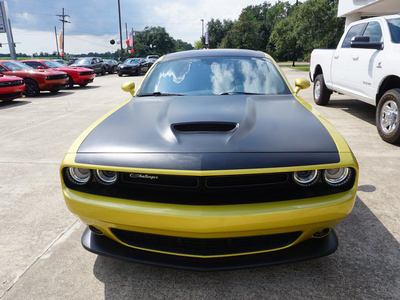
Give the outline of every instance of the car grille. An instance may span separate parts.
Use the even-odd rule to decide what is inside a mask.
[[[79,75],[90,75],[94,74],[94,71],[87,71],[83,72],[80,72]]]
[[[303,187],[293,183],[291,172],[235,175],[213,176],[192,176],[136,173],[120,172],[118,182],[111,186],[104,186],[94,180],[86,185],[75,185],[68,180],[64,181],[68,188],[90,194],[140,201],[189,205],[226,205],[273,202],[324,196],[340,193],[351,189],[355,180],[354,171],[352,178],[345,185],[338,187],[329,187],[321,181],[311,187]],[[64,179],[68,177],[64,168]]]
[[[55,80],[67,78],[69,76],[66,74],[61,74],[59,75],[52,75],[46,76],[46,79],[49,80]]]
[[[115,229],[111,230],[117,238],[124,243],[133,247],[137,247],[152,250],[187,255],[211,256],[240,254],[272,250],[282,248],[290,245],[296,241],[300,236],[301,232],[294,232],[279,234],[244,237],[228,238],[198,239],[199,238],[186,238],[151,234]]]
[[[0,82],[0,87],[6,87],[13,86],[22,85],[25,83],[21,80],[17,80],[19,81],[14,81]]]
[[[4,99],[8,98],[17,97],[21,95],[22,94],[21,90],[20,92],[9,93],[3,94],[0,95],[0,99]]]

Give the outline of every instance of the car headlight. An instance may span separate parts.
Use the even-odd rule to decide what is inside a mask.
[[[323,180],[324,180],[326,184],[333,186],[338,186],[343,185],[347,183],[351,176],[351,169],[346,167],[345,168],[341,167],[343,168],[338,168],[328,169],[324,170],[323,175]]]
[[[91,181],[92,177],[92,174],[90,170],[88,169],[81,168],[69,167],[66,172],[69,179],[69,180],[75,184],[79,185],[83,185],[86,184]]]
[[[96,170],[95,173],[95,177],[98,182],[104,185],[111,185],[115,183],[117,181],[118,177],[118,173],[114,171],[108,171],[100,170]]]
[[[308,170],[304,171],[297,171],[293,173],[293,178],[295,183],[301,186],[305,186],[305,187],[313,185],[318,182],[318,181],[320,177],[320,171],[318,170]]]

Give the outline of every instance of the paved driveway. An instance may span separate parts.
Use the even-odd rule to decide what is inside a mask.
[[[318,111],[336,126],[345,138],[354,152],[360,164],[360,176],[357,200],[353,212],[337,228],[340,243],[339,248],[334,254],[324,258],[285,265],[242,270],[211,273],[202,273],[162,268],[125,262],[97,256],[84,250],[79,241],[84,228],[83,224],[67,210],[62,197],[59,176],[59,165],[66,151],[78,135],[101,115],[129,98],[119,87],[126,80],[140,81],[140,77],[119,77],[114,75],[96,77],[94,84],[81,88],[61,91],[56,95],[42,93],[40,97],[20,99],[0,106],[0,299],[220,299],[400,299],[400,147],[387,144],[379,138],[374,123],[374,107],[336,94],[328,107],[317,107]],[[307,73],[283,68],[291,84],[296,77],[308,77]],[[301,96],[313,106],[311,88],[300,92]]]

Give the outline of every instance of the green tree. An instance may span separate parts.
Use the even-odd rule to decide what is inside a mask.
[[[148,27],[146,26],[143,31],[135,33],[135,42],[134,46],[135,52],[135,56],[145,56],[151,54],[155,54],[161,56],[168,53],[173,52],[176,50],[175,40],[166,32],[165,28],[161,27]]]
[[[194,49],[202,49],[203,47],[203,43],[200,39],[199,41],[196,41],[195,44]]]
[[[193,48],[194,47],[190,44],[179,39],[177,40],[176,41],[175,50],[178,51],[192,50]]]

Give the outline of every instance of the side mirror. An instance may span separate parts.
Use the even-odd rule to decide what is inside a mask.
[[[123,83],[121,87],[123,91],[128,92],[133,96],[134,96],[135,92],[135,83],[132,81],[128,82]]]
[[[352,38],[350,46],[352,48],[358,48],[371,49],[382,50],[383,48],[383,42],[370,42],[370,37],[368,36],[356,36]]]
[[[295,87],[294,91],[296,95],[297,95],[300,90],[305,89],[309,87],[310,87],[310,81],[308,79],[304,78],[297,78],[295,81]]]

